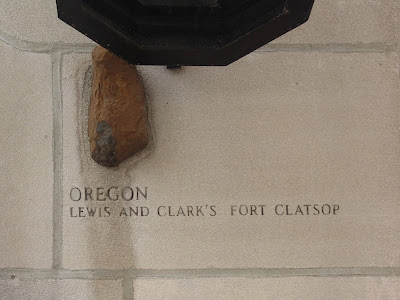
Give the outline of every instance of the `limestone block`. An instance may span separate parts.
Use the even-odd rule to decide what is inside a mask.
[[[110,167],[114,167],[123,161],[146,147],[148,140],[148,132],[146,106],[144,89],[135,66],[130,65],[112,53],[99,46],[93,51],[93,78],[91,100],[89,110],[88,131],[92,158],[99,164]]]
[[[64,171],[63,266],[68,269],[119,268],[160,269],[375,267],[400,267],[399,158],[400,139],[398,134],[400,109],[398,102],[400,93],[398,57],[396,53],[349,53],[283,52],[275,53],[255,52],[227,67],[188,67],[174,73],[161,66],[143,66],[139,67],[149,100],[155,147],[144,159],[126,161],[116,168],[104,168],[93,163],[85,153],[87,146],[81,124],[85,103],[82,99],[81,84],[90,61],[89,55],[66,55],[63,63]],[[297,205],[339,205],[337,214],[293,214]],[[123,200],[121,196],[124,186],[147,188],[148,199]],[[122,208],[149,207],[149,216],[121,215]],[[90,217],[86,209],[110,207],[110,217]],[[78,202],[71,199],[70,193],[73,188],[79,188],[83,196]],[[202,206],[202,212],[192,216],[186,212],[191,207]],[[111,196],[120,198],[115,202],[104,196],[112,186]],[[91,188],[92,199],[85,200],[85,188]],[[181,206],[188,216],[177,215]],[[257,204],[256,212],[245,211]],[[85,212],[77,216],[80,206]]]
[[[23,280],[16,279],[12,280],[0,280],[0,299],[25,300],[53,300],[57,299],[64,300],[123,300],[121,281],[101,280],[74,280],[70,279],[62,280],[54,280],[50,279],[46,280]]]
[[[2,70],[0,74],[0,187],[2,193],[0,200],[0,268],[46,268],[52,265],[52,240],[53,178],[52,127],[53,129],[51,61],[49,55],[22,52],[4,44],[0,43],[0,63]]]
[[[14,1],[0,1],[0,31],[21,40],[37,43],[66,43],[71,44],[80,43],[78,44],[94,43],[88,38],[70,26],[58,19],[56,5],[56,1],[50,0],[39,0],[31,1],[18,0]]]
[[[399,1],[387,0],[373,0],[369,1],[359,0],[342,0],[338,1],[324,0],[316,0],[310,18],[307,22],[299,27],[275,40],[273,43],[306,44],[336,44],[334,43],[361,44],[380,43],[395,44],[398,40],[398,29],[399,23],[400,5]]]
[[[258,278],[254,279],[246,278],[212,278],[190,279],[179,279],[175,280],[171,279],[155,280],[145,279],[137,280],[134,285],[134,299],[139,300],[182,300],[190,298],[196,300],[216,299],[225,300],[241,300],[252,299],[256,300],[269,299],[280,299],[284,300],[293,299],[308,299],[312,300],[323,299],[331,300],[340,299],[397,299],[400,292],[400,280],[396,278],[362,277],[287,277],[285,278]]]

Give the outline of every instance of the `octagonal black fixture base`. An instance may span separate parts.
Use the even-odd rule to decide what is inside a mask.
[[[57,0],[59,18],[75,28],[96,42],[132,64],[155,65],[227,65],[235,61],[307,21],[313,5],[314,0],[158,0]]]

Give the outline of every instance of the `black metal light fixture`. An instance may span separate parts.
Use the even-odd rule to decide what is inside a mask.
[[[157,65],[227,65],[282,35],[307,21],[311,11],[314,0],[57,0],[58,13],[60,18],[96,42],[132,64]]]

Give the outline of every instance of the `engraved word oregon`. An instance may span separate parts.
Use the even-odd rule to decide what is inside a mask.
[[[70,203],[68,207],[69,218],[94,218],[125,217],[144,218],[152,216],[163,218],[174,217],[217,217],[222,215],[234,217],[262,217],[270,215],[285,217],[301,216],[306,217],[329,216],[337,216],[340,212],[340,208],[338,204],[324,203],[300,203],[296,204],[274,203],[266,197],[265,203],[243,204],[228,203],[224,206],[218,206],[211,203],[198,203],[191,205],[181,205],[173,203],[169,203],[157,204],[155,199],[151,199],[151,190],[147,187],[133,187],[127,186],[123,187],[114,186],[110,187],[74,187],[70,189],[69,196]]]

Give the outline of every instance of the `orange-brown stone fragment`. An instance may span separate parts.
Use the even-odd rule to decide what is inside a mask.
[[[148,128],[144,89],[139,75],[135,66],[130,65],[102,47],[98,46],[94,50],[92,54],[93,62],[93,77],[91,99],[89,110],[88,128],[91,156],[98,163],[104,166],[112,167],[116,166],[126,159],[145,148],[148,142]]]

